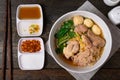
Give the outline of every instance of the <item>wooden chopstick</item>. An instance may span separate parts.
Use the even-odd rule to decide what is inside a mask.
[[[8,32],[7,28],[7,24],[8,20],[7,21],[8,15],[8,9],[7,0],[6,1],[6,13],[4,18],[5,20],[4,33],[4,40],[3,45],[2,58],[2,80],[5,80],[6,76],[5,78],[6,74],[6,58],[7,44],[7,30]]]
[[[7,51],[8,64],[8,79],[11,80],[12,80],[12,32],[11,28],[12,30],[11,23],[11,0],[8,0],[8,37],[7,41],[8,39],[7,44],[8,42],[7,47],[8,45],[7,49],[8,53]]]
[[[6,0],[6,12],[5,19],[7,20],[5,20],[4,35],[3,51],[2,54],[2,80],[5,80],[6,78],[6,54],[7,52],[8,64],[8,79],[11,80],[12,80],[12,41],[11,26],[11,0]]]

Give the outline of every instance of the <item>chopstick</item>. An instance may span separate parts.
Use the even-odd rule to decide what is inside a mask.
[[[11,1],[10,0],[6,0],[6,13],[5,18],[6,20],[5,21],[4,36],[3,50],[2,55],[2,80],[5,80],[6,78],[6,54],[7,52],[8,64],[8,79],[11,80],[12,80],[12,41],[11,26]]]
[[[8,9],[7,0],[6,1],[6,13],[4,19],[5,19],[4,32],[4,40],[3,45],[2,58],[2,80],[6,80],[5,79],[6,74],[5,76],[6,73],[6,54],[7,48],[6,50],[7,44],[7,23],[8,13]]]
[[[7,49],[8,53],[7,51],[8,64],[8,79],[11,80],[12,80],[12,32],[11,28],[12,30],[11,23],[11,0],[7,0],[8,2],[8,7],[7,5],[8,9],[8,40],[7,38],[8,42],[7,40],[8,45],[6,46],[8,46]]]

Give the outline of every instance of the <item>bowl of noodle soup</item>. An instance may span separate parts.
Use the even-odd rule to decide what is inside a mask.
[[[98,68],[104,64],[108,57],[110,53],[112,45],[112,40],[110,31],[107,25],[106,24],[100,17],[93,13],[85,11],[73,11],[65,14],[58,19],[56,21],[53,25],[51,30],[50,33],[48,42],[49,50],[49,51],[54,59],[60,66],[69,71],[77,73],[86,73],[94,70]],[[91,37],[92,33],[94,35],[92,39]],[[99,39],[96,37],[100,36],[100,38]],[[99,40],[101,40],[101,45],[99,41]],[[98,51],[97,53],[97,49],[99,49]],[[89,40],[89,41],[86,40],[90,39]],[[62,46],[62,47],[59,46],[63,45]],[[71,24],[71,28],[70,26]],[[95,36],[95,40],[94,38]],[[98,45],[97,43],[98,41]],[[103,46],[102,44],[103,42]],[[91,45],[89,45],[90,43]],[[92,45],[92,47],[90,46]],[[94,46],[94,50],[93,48]],[[73,49],[74,47],[74,51]],[[62,54],[62,58],[61,56]],[[93,58],[90,58],[91,57]]]

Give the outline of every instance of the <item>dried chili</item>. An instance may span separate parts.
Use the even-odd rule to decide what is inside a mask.
[[[24,52],[30,52],[31,53],[39,51],[41,48],[40,41],[38,40],[26,40],[22,42],[21,46],[21,50]]]

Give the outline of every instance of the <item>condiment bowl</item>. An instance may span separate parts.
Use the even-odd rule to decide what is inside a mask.
[[[45,53],[44,50],[44,44],[42,38],[36,37],[32,38],[21,38],[18,43],[18,63],[21,70],[39,70],[43,68],[44,64]],[[24,52],[21,50],[21,46],[24,40],[25,42],[27,40],[36,40],[40,42],[40,50],[36,52]],[[29,43],[28,47],[30,45]]]
[[[22,4],[17,7],[16,16],[16,21],[17,31],[18,35],[22,37],[31,36],[40,36],[42,34],[43,28],[43,15],[41,6],[38,4]],[[36,15],[35,12],[32,12],[32,13],[29,11],[29,9],[28,10],[26,9],[23,11],[20,9],[23,8],[33,8],[31,10],[35,11],[34,10],[34,8],[36,8],[37,6],[38,10],[37,12],[40,12],[38,13],[39,17],[38,18],[34,17],[36,18],[31,18],[32,17],[30,16],[27,17],[31,17],[29,18],[20,18],[20,14],[25,16],[22,17],[26,17],[28,13],[28,15],[31,13],[31,14],[33,13],[33,15]],[[38,27],[38,31],[35,32],[34,30],[32,34],[30,31],[30,26],[32,26],[33,25],[37,25]],[[25,10],[27,14],[23,13],[22,12],[24,12]]]

